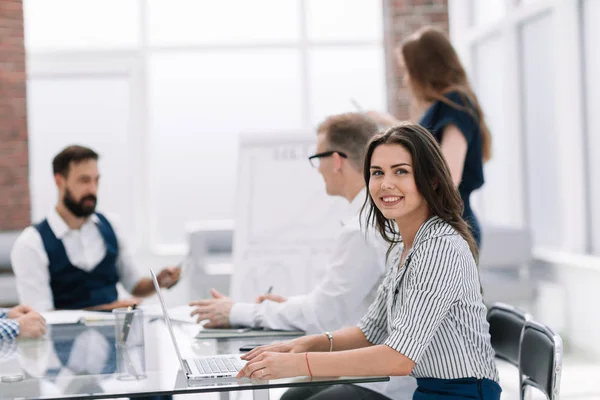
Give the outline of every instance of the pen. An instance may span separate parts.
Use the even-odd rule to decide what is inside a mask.
[[[121,349],[123,358],[125,362],[125,366],[128,371],[130,375],[134,376],[137,380],[138,374],[132,361],[128,351],[126,347],[122,347]]]
[[[267,291],[266,294],[271,294],[273,289],[273,288],[272,284]]]
[[[121,336],[121,343],[125,343],[126,340],[129,333],[132,321],[134,315],[133,311],[137,308],[137,304],[132,305],[134,306],[129,306],[127,309],[128,313],[125,317],[125,319]]]
[[[355,108],[361,113],[365,112],[364,111],[362,108],[354,98],[350,98],[350,101]]]

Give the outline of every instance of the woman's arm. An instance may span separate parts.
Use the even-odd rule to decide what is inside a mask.
[[[364,348],[333,353],[312,353],[308,354],[308,360],[313,377],[314,376],[397,376],[410,374],[415,365],[413,361],[395,350],[386,345],[377,345]]]
[[[328,338],[325,334],[317,334],[302,337],[288,341],[265,346],[261,346],[256,348],[241,357],[242,359],[250,361],[267,352],[290,353],[319,352],[329,352],[330,346],[330,342]],[[372,345],[366,338],[360,328],[356,327],[348,327],[336,331],[332,333],[333,339],[333,351],[339,351],[367,347]]]
[[[450,124],[445,127],[442,134],[441,147],[442,152],[448,164],[451,174],[453,182],[457,187],[460,184],[462,177],[465,160],[468,146],[467,141],[464,135],[456,125]]]
[[[359,349],[326,353],[321,352],[311,353],[289,354],[266,352],[261,354],[248,362],[240,372],[237,377],[248,377],[252,379],[274,379],[298,376],[401,376],[410,374],[415,365],[413,361],[386,345],[378,345]]]
[[[340,351],[356,349],[373,346],[366,338],[362,330],[358,327],[348,327],[332,332],[333,340],[333,347],[332,351]],[[329,340],[326,335],[322,334],[327,340],[327,348],[321,351],[329,351]]]

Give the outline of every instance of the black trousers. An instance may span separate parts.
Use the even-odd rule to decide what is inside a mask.
[[[319,386],[315,386],[291,388],[286,391],[281,398],[281,400],[336,400],[340,399],[349,400],[389,400],[389,398],[376,392],[356,385],[348,384],[339,384],[341,385]]]

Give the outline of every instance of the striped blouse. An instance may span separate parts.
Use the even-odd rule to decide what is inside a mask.
[[[7,314],[8,310],[0,309],[0,343],[8,340],[12,340],[16,339],[20,331],[18,322],[7,318]]]
[[[498,374],[494,360],[494,352],[491,346],[485,306],[481,294],[478,270],[467,243],[450,225],[435,215],[425,222],[418,231],[403,265],[398,268],[403,247],[401,243],[390,256],[386,276],[378,289],[377,297],[359,324],[368,341],[374,344],[385,344],[401,353],[416,363],[411,375],[417,378],[457,379],[470,377],[480,379],[485,378],[498,381]]]

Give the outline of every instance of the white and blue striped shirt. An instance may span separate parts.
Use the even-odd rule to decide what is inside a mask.
[[[16,339],[20,332],[19,325],[17,321],[7,318],[7,310],[3,309],[0,309],[0,342],[2,342]]]
[[[387,274],[379,288],[376,298],[359,325],[368,341],[374,344],[385,344],[401,353],[416,363],[411,375],[417,378],[457,379],[468,377],[498,381],[498,374],[494,360],[494,352],[490,342],[489,327],[486,318],[486,309],[481,294],[477,266],[467,243],[451,225],[434,215],[421,226],[403,265],[399,266],[403,245],[399,244],[389,258]]]

